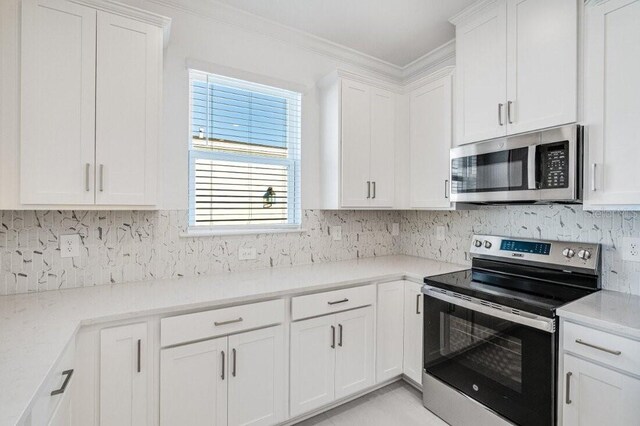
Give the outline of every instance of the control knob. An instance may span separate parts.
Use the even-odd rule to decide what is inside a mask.
[[[475,240],[474,243],[475,247],[481,247],[482,245],[482,241],[478,240]]]
[[[562,253],[565,257],[570,259],[570,258],[574,257],[575,253],[575,252],[573,249],[569,248],[565,248]]]
[[[490,241],[486,240],[484,242],[484,246],[486,249],[490,249],[492,247],[492,243]]]
[[[591,254],[589,250],[580,250],[578,253],[578,257],[583,260],[588,260],[591,258]]]

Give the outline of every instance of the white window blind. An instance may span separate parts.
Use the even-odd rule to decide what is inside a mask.
[[[286,90],[206,73],[190,69],[190,115],[191,131],[189,169],[190,226],[201,228],[207,227],[226,228],[260,228],[297,227],[300,223],[300,170],[301,94]]]

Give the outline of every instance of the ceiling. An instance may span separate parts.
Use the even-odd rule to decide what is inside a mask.
[[[454,38],[454,27],[447,20],[476,0],[217,0],[221,2],[267,19],[311,34],[369,55],[398,66],[403,67],[441,45]]]

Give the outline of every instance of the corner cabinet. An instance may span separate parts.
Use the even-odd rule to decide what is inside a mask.
[[[130,7],[111,2],[52,0],[23,0],[22,6],[21,127],[20,156],[20,204],[48,206],[154,206],[157,202],[157,172],[164,29],[170,24],[168,19]]]
[[[588,145],[585,169],[585,209],[624,209],[637,210],[640,206],[640,191],[637,159],[640,155],[640,96],[640,83],[638,79],[640,72],[640,1],[635,0],[588,1],[585,7],[585,121]]]
[[[321,119],[322,199],[323,207],[331,209],[352,208],[363,209],[390,208],[394,207],[395,197],[395,153],[397,94],[390,88],[360,79],[344,72],[339,71],[326,77],[319,82],[321,101]]]
[[[450,20],[456,27],[456,143],[462,144],[551,127],[577,121],[577,102],[578,0],[483,0],[469,7]]]

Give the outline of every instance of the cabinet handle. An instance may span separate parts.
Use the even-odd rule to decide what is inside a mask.
[[[512,106],[513,102],[512,101],[508,101],[507,106],[507,116],[508,122],[509,124],[513,124],[511,110],[512,112]]]
[[[104,191],[104,164],[100,164],[99,179],[99,191],[102,192]]]
[[[64,381],[62,385],[59,389],[53,391],[49,394],[52,396],[64,393],[73,374],[74,370],[70,369],[71,370],[66,370],[62,372],[62,376],[66,376]]]
[[[225,380],[225,352],[223,351],[221,351],[221,380]]]
[[[332,332],[332,342],[330,346],[333,349],[335,349],[335,328],[332,324],[331,328]]]
[[[137,372],[140,373],[141,371],[141,339],[138,339],[137,342]]]
[[[576,339],[575,342],[582,345],[589,347],[614,355],[619,356],[622,352],[618,350],[613,350],[600,346],[586,342],[585,342],[580,339]]]
[[[416,314],[419,315],[421,314],[420,309],[420,294],[419,294],[417,295],[416,296]]]
[[[595,192],[597,188],[596,187],[596,173],[597,163],[592,163],[592,192]]]
[[[236,350],[234,347],[232,350],[232,363],[233,361],[232,370],[232,376],[235,377],[236,377],[236,369],[237,363],[236,354]]]
[[[348,302],[349,300],[348,298],[344,298],[344,299],[336,301],[332,301],[328,302],[328,305],[333,305]]]
[[[448,199],[449,197],[448,189],[449,185],[449,179],[445,180],[444,195],[445,199]]]
[[[371,181],[367,181],[367,199],[370,199],[371,197]]]
[[[373,190],[373,194],[372,199],[375,199],[376,197],[376,182],[374,181],[372,182]]]
[[[504,105],[501,103],[499,103],[498,106],[498,122],[500,126],[502,126],[504,125],[502,119],[502,110]]]
[[[572,375],[572,373],[567,371],[566,376],[565,395],[565,402],[567,405],[572,403],[572,402],[570,398],[570,383],[571,383],[570,379]]]
[[[338,325],[339,329],[339,341],[338,346],[342,347],[343,345],[343,328],[342,324],[340,324]]]
[[[244,320],[242,319],[244,318],[240,317],[239,318],[231,320],[224,321],[218,322],[214,322],[214,326],[219,326],[231,324],[241,322]]]
[[[90,163],[86,163],[85,168],[85,191],[88,192],[90,191]]]

